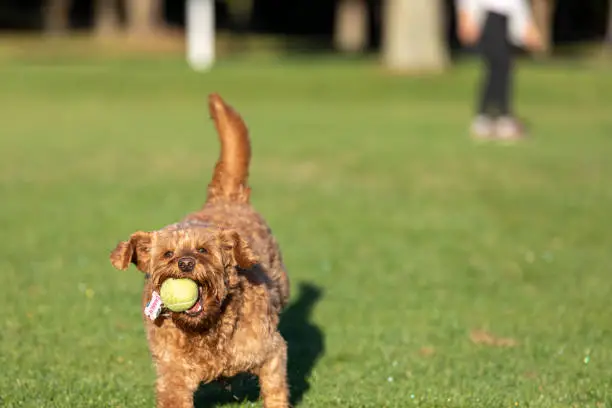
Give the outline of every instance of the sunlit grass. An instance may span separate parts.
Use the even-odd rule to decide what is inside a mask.
[[[612,348],[608,306],[612,294],[609,213],[612,202],[612,78],[609,71],[557,65],[524,65],[518,75],[518,111],[533,123],[533,139],[517,146],[473,145],[466,136],[478,72],[470,62],[441,77],[404,78],[387,76],[373,64],[331,61],[223,62],[213,73],[197,75],[187,70],[179,59],[134,61],[13,62],[0,68],[1,131],[0,136],[0,270],[3,277],[0,322],[0,405],[43,407],[152,407],[154,374],[148,354],[139,309],[142,276],[135,270],[116,272],[108,261],[109,251],[132,231],[163,226],[201,205],[219,146],[205,108],[206,94],[218,90],[244,115],[251,128],[254,155],[251,174],[254,204],[267,218],[282,245],[297,302],[302,281],[323,291],[309,314],[294,314],[286,333],[295,349],[312,348],[291,363],[292,377],[304,407],[570,407],[600,407],[612,405],[609,382]],[[474,344],[469,333],[477,328],[517,342],[513,348]]]

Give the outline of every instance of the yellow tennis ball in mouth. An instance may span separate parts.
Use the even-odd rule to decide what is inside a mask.
[[[162,283],[160,290],[160,296],[163,303],[169,310],[176,312],[182,312],[191,308],[196,302],[198,300],[199,292],[197,284],[193,280],[187,279],[179,279],[169,278]]]

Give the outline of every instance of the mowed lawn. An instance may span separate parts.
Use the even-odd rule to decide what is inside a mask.
[[[307,58],[282,61],[227,61],[208,74],[196,74],[170,58],[147,61],[28,61],[6,63],[0,69],[0,407],[141,407],[154,405],[154,375],[142,326],[140,304],[142,275],[134,269],[114,271],[107,256],[117,242],[136,230],[158,228],[201,206],[219,148],[206,106],[206,94],[217,90],[243,114],[251,129],[254,155],[251,172],[254,205],[266,216],[281,244],[292,280],[293,302],[283,318],[282,328],[290,348],[290,374],[294,397],[300,407],[612,407],[612,326],[609,307],[612,296],[612,76],[609,69],[559,63],[544,65],[522,63],[518,78],[518,109],[533,125],[534,140],[513,146],[473,144],[465,135],[472,111],[477,65],[465,61],[444,76],[411,78],[389,76],[372,63]],[[198,400],[234,400],[230,394],[208,389],[198,393]],[[251,398],[228,406],[262,406]],[[245,391],[239,387],[234,393],[241,399]]]

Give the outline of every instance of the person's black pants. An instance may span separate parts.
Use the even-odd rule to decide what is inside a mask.
[[[478,107],[478,114],[489,115],[493,114],[504,115],[511,115],[512,79],[513,68],[512,59],[512,49],[508,39],[508,19],[505,15],[490,12],[486,15],[480,38],[479,50],[484,60],[486,71],[481,84],[481,95]]]

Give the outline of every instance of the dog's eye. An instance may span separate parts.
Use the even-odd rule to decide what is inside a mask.
[[[166,252],[165,252],[163,256],[165,257],[163,258],[172,258],[174,254],[174,252],[172,251],[168,251]]]
[[[208,253],[208,250],[205,248],[201,247],[197,249],[198,252],[202,254],[204,254]]]

